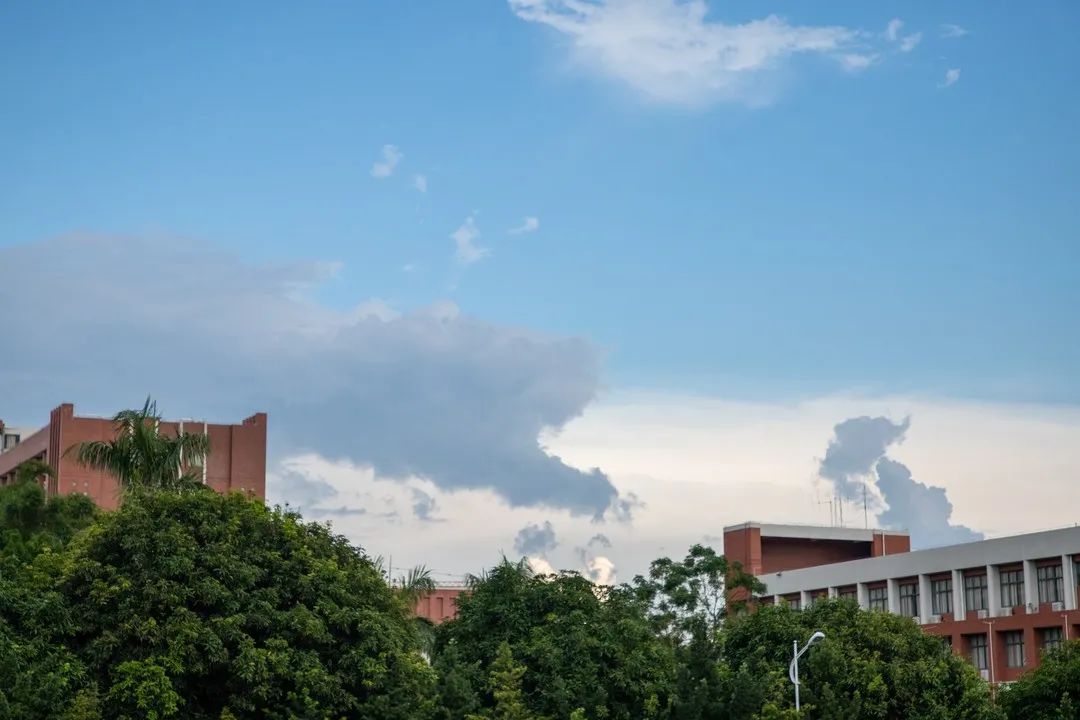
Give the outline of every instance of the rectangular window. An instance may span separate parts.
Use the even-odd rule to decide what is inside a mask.
[[[1061,646],[1063,641],[1063,632],[1061,627],[1053,627],[1051,628],[1045,628],[1040,631],[1041,635],[1041,641],[1043,652],[1051,651]]]
[[[785,599],[789,607],[794,610],[801,610],[801,595],[792,595],[794,596],[786,597]]]
[[[901,615],[914,618],[919,616],[919,588],[918,583],[907,583],[899,586],[899,610]]]
[[[965,599],[966,609],[970,611],[977,611],[987,609],[987,579],[986,575],[976,575],[964,577]]]
[[[1023,631],[1011,631],[1003,633],[1006,653],[1006,666],[1012,668],[1020,668],[1024,666],[1024,635]]]
[[[878,587],[874,588],[870,588],[868,592],[869,610],[888,611],[888,596],[886,587]]]
[[[983,634],[969,636],[968,640],[970,660],[975,667],[980,670],[986,670],[989,668],[987,646],[987,636]]]
[[[1023,570],[1012,570],[1000,572],[1001,607],[1005,608],[1009,608],[1023,605],[1025,601],[1024,580]]]
[[[1037,568],[1039,603],[1061,602],[1064,598],[1062,565],[1059,564]]]
[[[857,588],[844,588],[838,591],[838,598],[844,599],[857,600]]]
[[[944,579],[936,580],[931,581],[932,599],[932,612],[936,615],[944,615],[952,612],[952,580],[948,578]]]

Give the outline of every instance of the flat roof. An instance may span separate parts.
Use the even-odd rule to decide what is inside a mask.
[[[735,525],[724,527],[724,533],[752,529],[760,530],[761,537],[843,541],[860,542],[871,542],[875,536],[880,536],[884,534],[890,536],[905,536],[909,533],[905,530],[851,528],[813,525],[758,523],[753,520]]]
[[[798,591],[845,586],[861,583],[894,579],[1009,563],[1080,554],[1080,526],[990,539],[961,544],[834,563],[807,568],[762,574],[758,578],[767,585],[767,594],[781,595]]]

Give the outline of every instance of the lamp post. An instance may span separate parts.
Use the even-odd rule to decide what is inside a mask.
[[[795,696],[795,707],[798,715],[801,711],[800,696],[800,687],[798,663],[800,657],[816,642],[826,637],[823,632],[818,631],[813,633],[801,650],[797,640],[793,642],[793,659],[789,666],[789,677],[794,686]]]

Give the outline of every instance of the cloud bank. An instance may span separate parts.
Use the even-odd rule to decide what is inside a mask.
[[[709,19],[709,7],[704,0],[509,0],[510,9],[521,19],[548,26],[569,39],[577,59],[599,73],[615,79],[657,102],[694,105],[720,100],[759,104],[770,100],[765,76],[778,70],[796,55],[820,55],[835,60],[850,69],[865,44],[863,33],[846,27],[794,25],[775,15],[739,24],[727,24]]]
[[[576,470],[544,450],[538,439],[544,429],[557,429],[581,413],[597,394],[600,372],[598,351],[582,339],[549,337],[469,318],[449,302],[401,315],[377,303],[366,303],[361,311],[331,307],[311,299],[314,292],[339,270],[333,262],[256,265],[184,242],[105,236],[68,236],[34,244],[0,248],[0,305],[24,310],[9,314],[0,342],[5,361],[4,417],[10,421],[38,422],[61,401],[74,401],[82,412],[108,414],[153,392],[169,415],[236,421],[257,410],[269,411],[272,448],[278,456],[308,451],[371,466],[379,476],[428,478],[443,490],[490,488],[512,505],[554,507],[596,517],[619,503],[618,493],[604,472]],[[418,497],[419,513],[433,511]]]

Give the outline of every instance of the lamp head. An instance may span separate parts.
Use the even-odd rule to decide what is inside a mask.
[[[816,642],[825,638],[824,633],[820,631],[816,631],[809,639],[806,646],[808,646]]]

